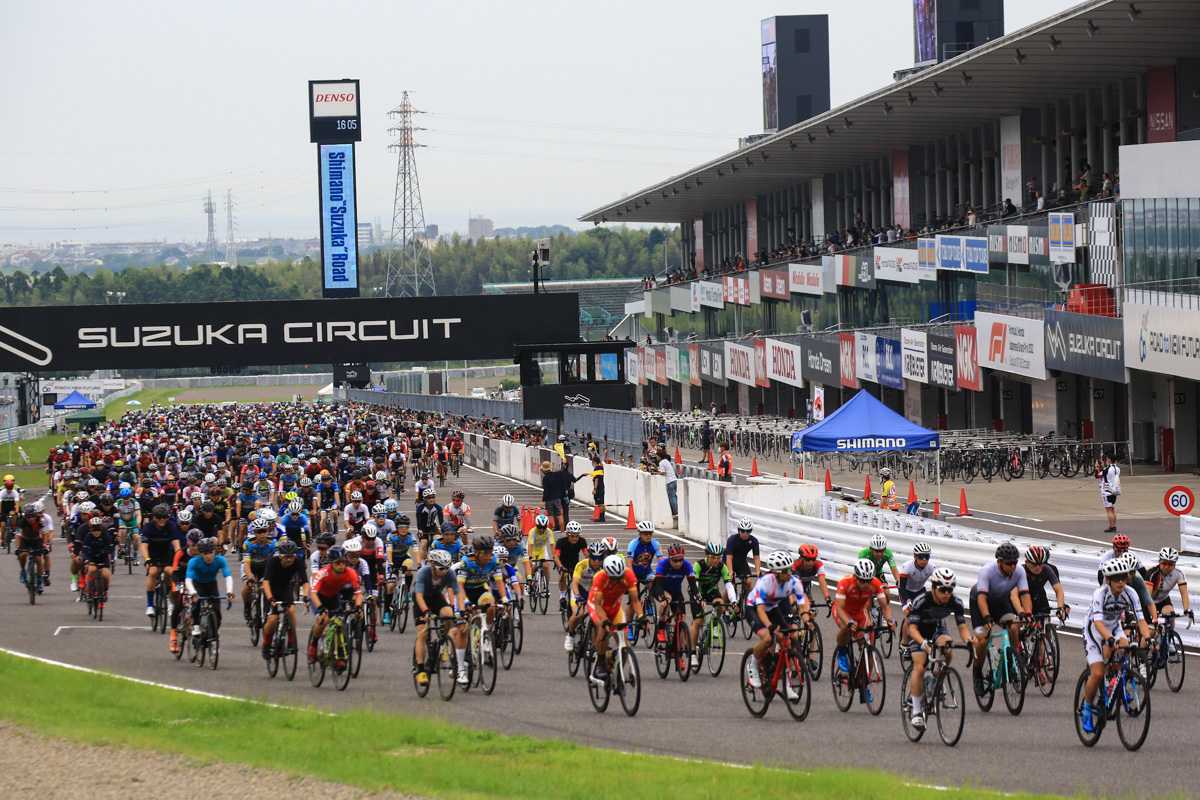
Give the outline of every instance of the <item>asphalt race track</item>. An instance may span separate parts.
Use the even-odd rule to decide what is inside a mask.
[[[144,574],[116,573],[103,623],[94,623],[68,587],[67,555],[60,539],[55,538],[53,583],[32,607],[18,582],[15,557],[0,558],[0,606],[5,612],[0,648],[168,684],[284,703],[342,708],[357,706],[436,716],[461,724],[541,737],[561,738],[596,747],[796,767],[831,766],[880,769],[907,775],[915,782],[934,785],[971,784],[999,789],[1068,794],[1157,796],[1196,793],[1193,742],[1200,702],[1200,675],[1187,675],[1182,692],[1172,696],[1161,678],[1152,693],[1152,720],[1146,743],[1136,755],[1122,748],[1115,725],[1108,725],[1097,747],[1087,750],[1075,735],[1071,707],[1075,683],[1085,663],[1079,638],[1063,634],[1063,662],[1056,692],[1047,700],[1031,684],[1021,716],[1012,718],[998,696],[991,712],[983,714],[969,697],[963,736],[956,748],[945,748],[932,728],[918,745],[906,740],[900,723],[900,661],[895,653],[887,663],[887,697],[882,715],[874,718],[858,703],[846,714],[836,709],[828,680],[833,625],[822,616],[827,662],[805,722],[795,723],[777,701],[763,719],[752,719],[741,700],[737,674],[745,638],[730,639],[724,670],[715,680],[704,667],[685,684],[674,674],[659,681],[649,650],[637,648],[643,681],[641,709],[635,719],[624,716],[615,700],[606,714],[597,714],[590,705],[582,676],[568,677],[559,615],[526,616],[524,649],[509,672],[500,671],[494,695],[457,692],[450,703],[438,699],[436,687],[425,700],[415,695],[410,671],[413,625],[403,635],[384,630],[374,652],[366,654],[362,671],[345,692],[336,692],[328,678],[320,690],[310,687],[302,656],[294,682],[270,677],[240,618],[240,598],[226,615],[219,670],[214,672],[171,657],[166,636],[152,633],[145,615]],[[541,490],[464,466],[461,478],[446,485],[465,490],[477,527],[488,527],[500,494],[511,491],[520,503],[536,504]],[[590,510],[572,509],[588,538],[612,534],[624,545],[630,540],[622,522],[590,523]],[[311,617],[300,612],[301,634],[311,626]],[[970,696],[970,680],[960,658],[959,667]],[[664,546],[672,536],[658,534]],[[1071,614],[1077,624],[1083,610]]]

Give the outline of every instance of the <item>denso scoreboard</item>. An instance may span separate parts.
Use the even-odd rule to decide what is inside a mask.
[[[347,144],[361,141],[359,83],[358,79],[343,79],[334,81],[309,81],[310,133],[311,142],[319,144]]]

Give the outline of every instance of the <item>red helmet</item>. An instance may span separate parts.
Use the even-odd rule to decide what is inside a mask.
[[[819,552],[817,547],[813,544],[805,543],[800,546],[799,551],[800,558],[812,560],[817,559]]]
[[[684,546],[680,543],[673,543],[668,548],[667,554],[668,558],[684,556],[685,552]]]
[[[1128,550],[1131,544],[1127,535],[1119,534],[1113,537],[1112,544],[1114,550]]]

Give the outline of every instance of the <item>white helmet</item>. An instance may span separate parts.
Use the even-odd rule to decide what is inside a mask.
[[[870,549],[879,550],[883,550],[887,548],[887,539],[881,534],[875,534],[870,538],[869,545]]]
[[[502,545],[495,545],[493,552],[494,558],[498,561],[506,561],[509,555],[508,549]]]
[[[745,531],[748,532],[752,532],[754,527],[753,522],[750,518],[744,517],[739,520],[738,527],[739,532]]]
[[[1180,555],[1179,551],[1169,546],[1166,546],[1159,551],[1158,556],[1160,561],[1174,563],[1178,561]]]
[[[504,494],[500,501],[502,506],[510,507],[515,506],[515,499],[513,495],[509,494]]]
[[[288,510],[290,513],[297,514],[301,513],[303,509],[303,504],[299,499],[295,499],[290,501],[288,505]]]
[[[1127,575],[1130,571],[1123,557],[1106,560],[1101,566],[1101,571],[1104,577],[1110,577],[1120,575]]]
[[[379,516],[386,515],[387,512],[385,506],[381,503],[377,503],[371,508],[373,516]]]
[[[261,519],[273,522],[278,519],[278,515],[273,508],[268,507],[260,510],[256,515],[256,519]]]
[[[953,570],[948,567],[940,567],[934,571],[930,580],[934,586],[938,586],[954,588],[956,585],[956,575]]]
[[[426,488],[422,493],[422,498],[426,499],[431,498],[435,498],[436,494],[435,490],[431,488]]]
[[[570,521],[566,523],[565,530],[567,534],[577,534],[581,533],[582,527],[578,521]]]
[[[932,553],[932,549],[929,543],[922,541],[918,541],[913,548],[913,552],[914,556],[929,555]]]
[[[204,477],[204,482],[208,483],[212,483],[216,481],[216,476],[212,473],[207,473]]]
[[[428,554],[427,559],[431,565],[443,569],[448,569],[453,561],[451,554],[447,551],[438,549],[439,550],[431,550]]]
[[[362,502],[363,498],[363,492],[355,490],[357,491],[351,491],[350,498],[352,502]]]
[[[782,551],[775,551],[767,555],[765,562],[768,570],[774,572],[791,568],[793,561],[789,553]]]
[[[647,520],[637,523],[637,529],[639,533],[654,533],[655,527],[653,522]]]
[[[177,521],[182,525],[189,523],[192,519],[192,513],[186,509],[181,509],[177,514]]]
[[[626,568],[624,558],[618,554],[613,554],[606,557],[603,563],[603,567],[608,576],[614,578],[620,578],[625,574]]]
[[[344,543],[343,547],[347,553],[361,553],[362,549],[362,543],[357,539],[350,539]]]
[[[872,580],[875,576],[875,566],[874,562],[867,558],[857,559],[854,569],[854,574],[857,579],[866,580]]]
[[[362,528],[362,535],[369,539],[375,538],[379,533],[377,526],[372,522],[366,522]]]

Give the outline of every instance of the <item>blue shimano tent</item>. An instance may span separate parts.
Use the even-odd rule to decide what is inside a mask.
[[[55,410],[78,409],[94,409],[97,403],[83,395],[77,391],[73,391],[71,394],[54,404]]]

